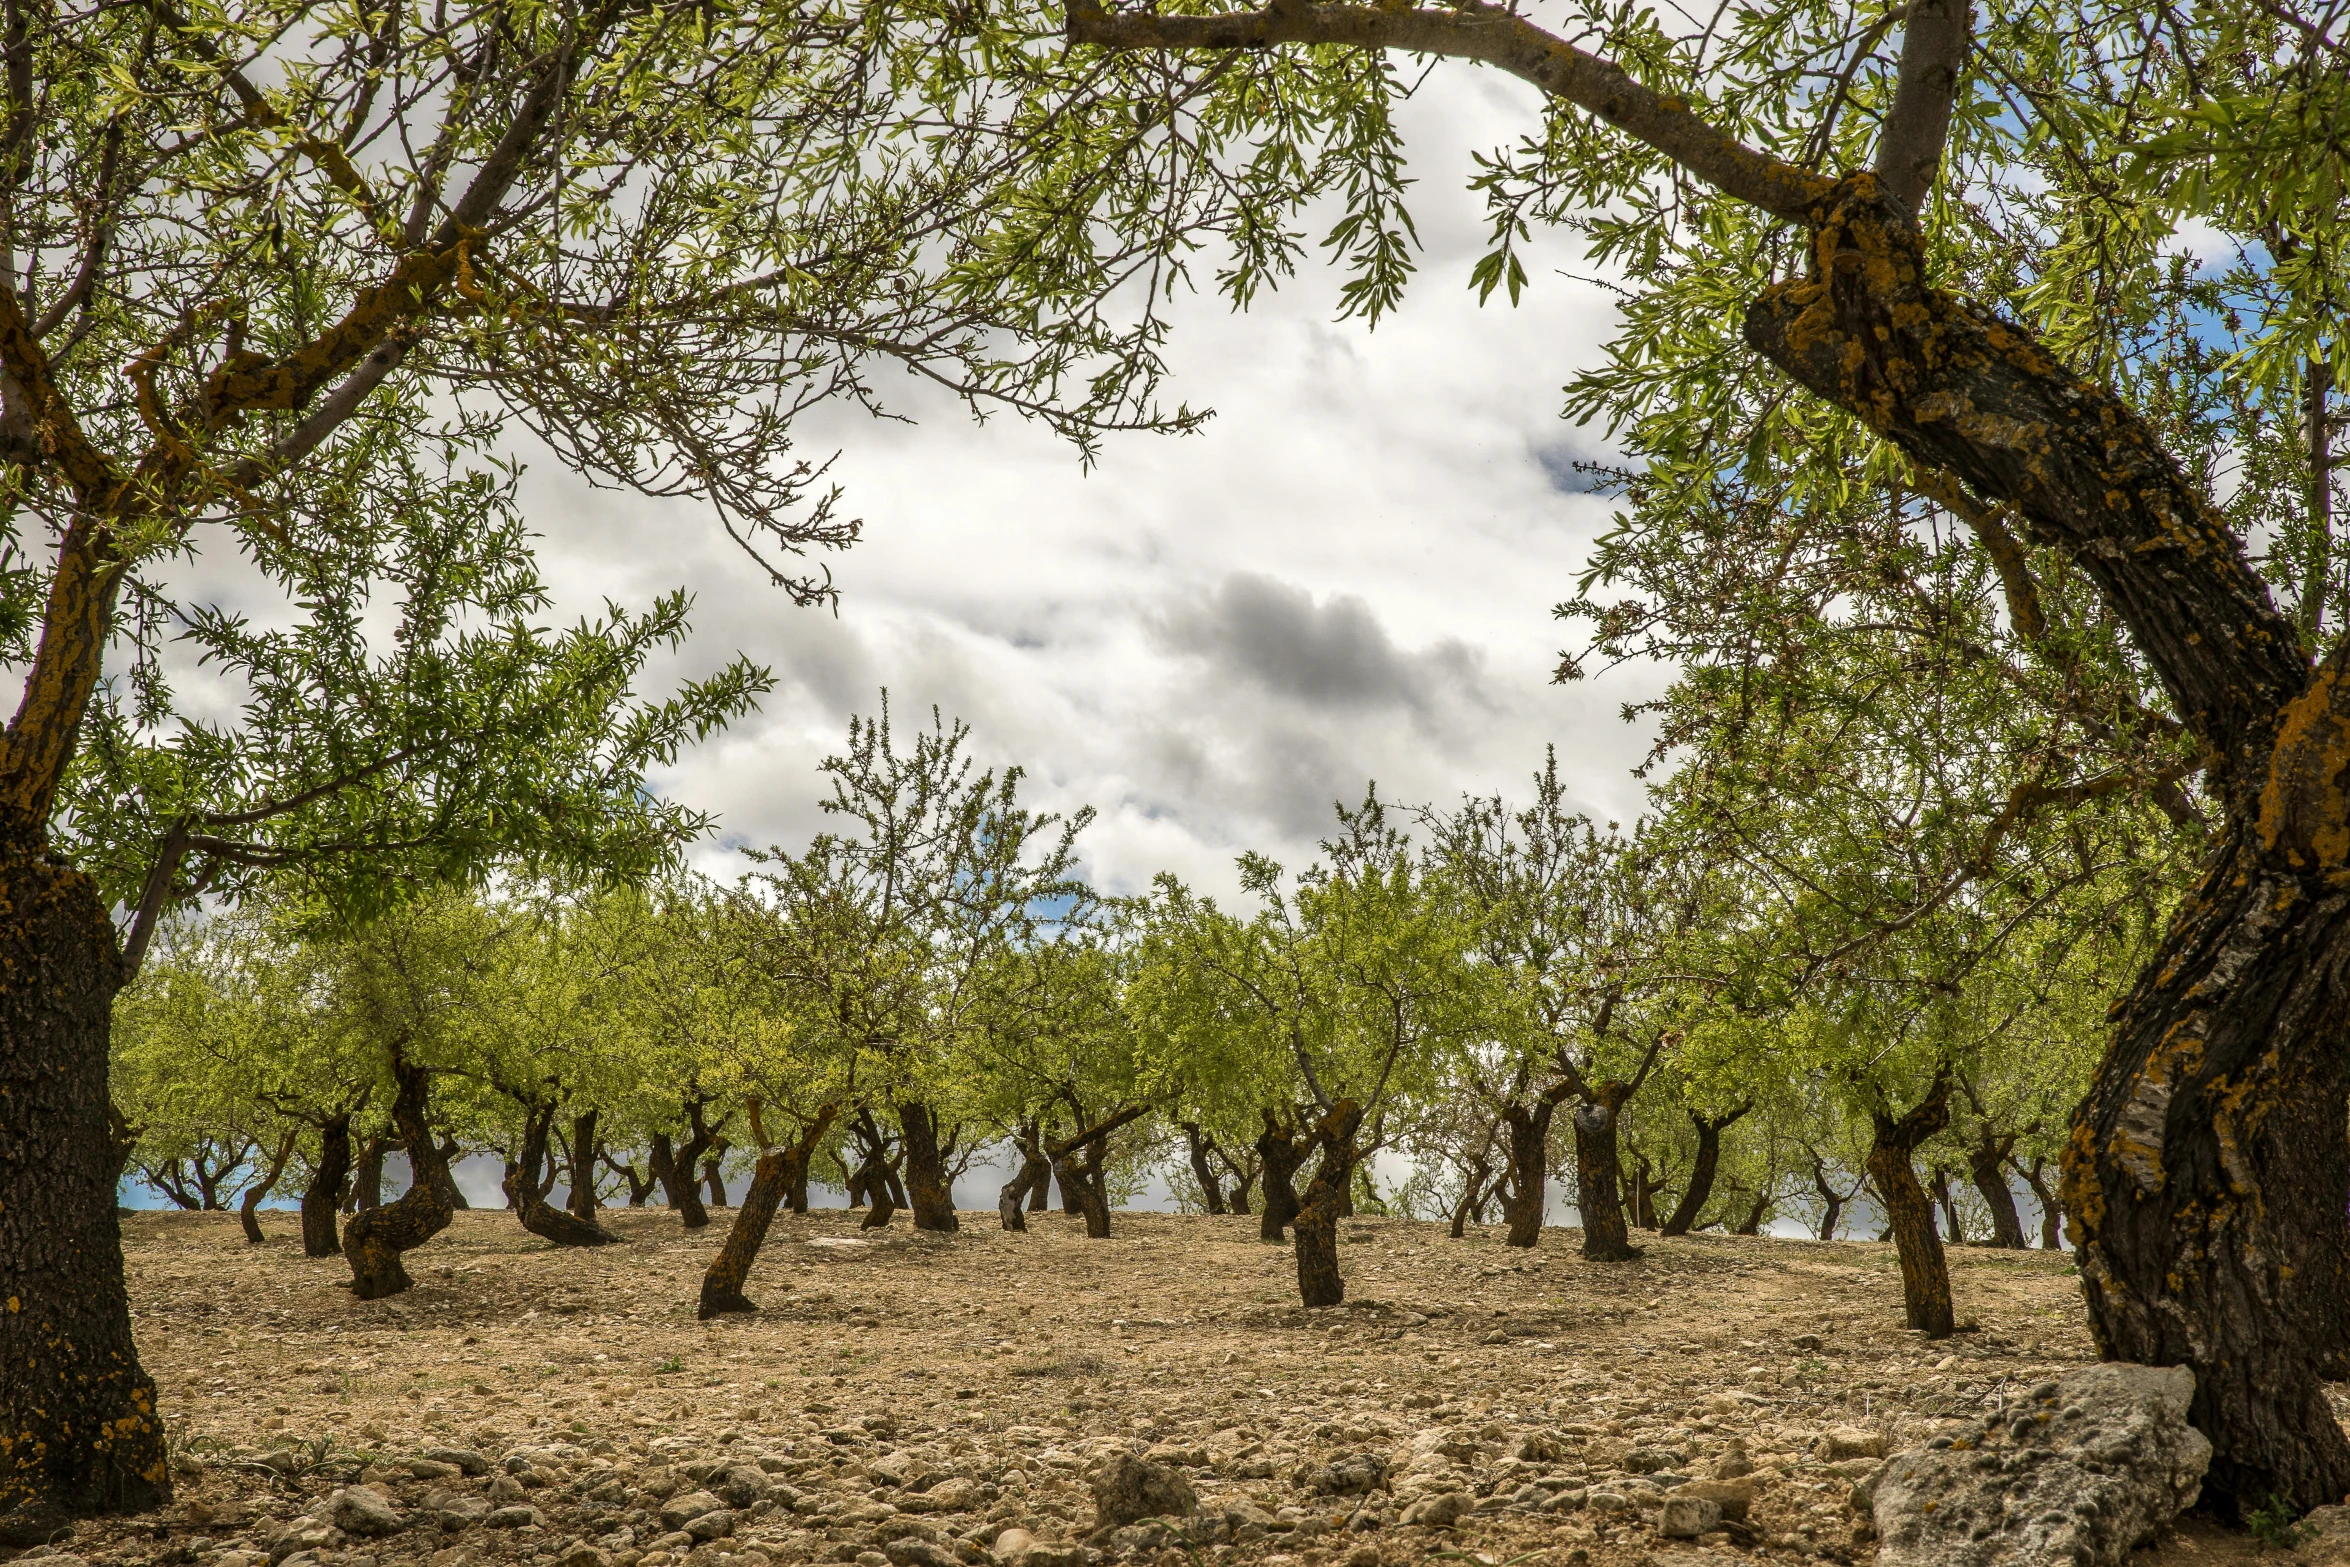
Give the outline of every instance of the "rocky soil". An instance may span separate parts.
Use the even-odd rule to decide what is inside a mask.
[[[92,1524],[40,1553],[90,1562],[306,1567],[533,1563],[548,1567],[757,1567],[806,1562],[881,1567],[1258,1567],[1392,1567],[1435,1559],[1494,1567],[1871,1560],[1876,1548],[1849,1498],[1877,1457],[1995,1414],[2090,1355],[2069,1263],[2057,1255],[1955,1250],[1957,1304],[1973,1330],[1937,1345],[1900,1329],[1899,1278],[1890,1246],[1708,1236],[1656,1240],[1635,1264],[1585,1264],[1574,1231],[1551,1231],[1532,1255],[1405,1220],[1345,1224],[1346,1306],[1298,1310],[1290,1252],[1255,1240],[1254,1220],[1123,1214],[1106,1242],[1056,1214],[1013,1236],[977,1214],[954,1236],[859,1232],[840,1211],[779,1220],[749,1289],[765,1311],[705,1326],[691,1316],[700,1276],[731,1215],[690,1236],[664,1211],[610,1214],[626,1245],[557,1252],[502,1213],[470,1212],[410,1262],[420,1287],[388,1302],[355,1302],[340,1262],[302,1259],[291,1214],[266,1215],[269,1244],[247,1248],[231,1215],[145,1214],[125,1219],[134,1302],[182,1471],[174,1507],[158,1517]],[[2251,1561],[2255,1543],[2189,1519],[2137,1559],[2149,1565]],[[1192,1502],[1190,1516],[1102,1527],[1094,1482],[1104,1477],[1112,1512]]]

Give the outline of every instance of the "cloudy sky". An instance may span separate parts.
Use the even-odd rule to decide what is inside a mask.
[[[866,537],[832,563],[842,595],[837,614],[799,609],[762,583],[707,514],[589,490],[543,463],[524,486],[554,584],[575,608],[685,585],[697,595],[696,639],[684,665],[708,669],[737,648],[774,668],[780,684],[758,716],[682,761],[663,787],[722,818],[725,837],[702,857],[724,870],[728,845],[802,842],[817,822],[815,765],[886,686],[902,720],[938,707],[969,722],[982,759],[1025,766],[1040,804],[1099,810],[1083,851],[1098,885],[1124,891],[1169,868],[1210,889],[1229,888],[1233,855],[1252,846],[1302,864],[1330,823],[1333,801],[1358,799],[1370,778],[1394,801],[1453,800],[1464,790],[1520,792],[1551,741],[1586,808],[1611,815],[1637,811],[1639,737],[1616,716],[1657,677],[1628,671],[1567,688],[1548,683],[1558,648],[1574,631],[1551,618],[1608,517],[1602,499],[1572,492],[1571,460],[1597,451],[1597,434],[1559,419],[1560,387],[1613,328],[1605,291],[1555,274],[1580,258],[1557,246],[1521,307],[1477,306],[1465,283],[1484,229],[1462,182],[1470,155],[1534,125],[1531,90],[1461,69],[1441,73],[1409,111],[1425,266],[1403,310],[1374,331],[1335,321],[1336,278],[1315,270],[1242,317],[1207,297],[1180,312],[1171,397],[1218,411],[1203,435],[1114,439],[1092,473],[1046,431],[1001,418],[977,427],[955,408],[906,397],[917,425],[880,424],[846,410],[801,426],[803,449],[841,451],[835,471]]]

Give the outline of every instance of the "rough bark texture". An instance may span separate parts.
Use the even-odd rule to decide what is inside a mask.
[[[337,1214],[342,1188],[351,1166],[350,1114],[341,1114],[327,1118],[322,1125],[320,1156],[311,1181],[300,1202],[302,1238],[306,1257],[323,1258],[340,1254],[341,1245],[337,1227]]]
[[[1927,1188],[1943,1218],[1943,1233],[1952,1244],[1966,1244],[1966,1238],[1952,1189],[1948,1169],[1936,1164],[1931,1170],[1931,1178]]]
[[[1698,1136],[1698,1144],[1689,1181],[1675,1209],[1662,1226],[1660,1233],[1666,1236],[1686,1235],[1700,1216],[1711,1194],[1719,1163],[1721,1133],[1752,1109],[1750,1102],[1720,1117],[1709,1118],[1694,1111],[1689,1112]]]
[[[2040,1208],[2041,1244],[2043,1250],[2054,1251],[2062,1248],[2061,1209],[2056,1196],[2049,1186],[2045,1172],[2046,1162],[2045,1158],[2035,1158],[2030,1166],[2015,1165],[2017,1172],[2025,1181]]]
[[[934,1113],[926,1106],[916,1102],[898,1102],[896,1109],[903,1136],[906,1196],[916,1230],[951,1232],[960,1229]]]
[[[2017,1140],[2017,1135],[1994,1136],[1986,1129],[1969,1149],[1969,1179],[1991,1214],[1994,1245],[2019,1250],[2028,1248],[2021,1221],[2006,1175],[2006,1162]]]
[[[573,1217],[590,1224],[595,1223],[598,1206],[596,1186],[597,1130],[601,1112],[591,1109],[574,1118],[568,1154],[570,1186],[566,1208]]]
[[[1301,1303],[1308,1307],[1332,1307],[1344,1302],[1344,1283],[1340,1272],[1336,1228],[1343,1196],[1350,1187],[1358,1154],[1354,1143],[1363,1121],[1363,1110],[1354,1100],[1340,1099],[1311,1131],[1312,1142],[1320,1157],[1293,1224]]]
[[[1510,1103],[1501,1112],[1508,1128],[1507,1157],[1508,1192],[1504,1203],[1507,1222],[1506,1245],[1527,1249],[1537,1245],[1545,1217],[1550,1129],[1557,1105],[1565,1095],[1564,1087],[1556,1095],[1546,1093],[1530,1104]]]
[[[1903,1278],[1906,1326],[1936,1339],[1949,1337],[1955,1326],[1948,1267],[1929,1196],[1918,1180],[1911,1161],[1914,1149],[1948,1125],[1949,1078],[1938,1077],[1923,1100],[1898,1120],[1880,1111],[1874,1115],[1874,1137],[1866,1165],[1889,1222]]]
[[[704,1122],[702,1103],[688,1100],[689,1139],[682,1147],[674,1147],[668,1134],[656,1134],[651,1141],[650,1161],[662,1186],[669,1207],[680,1215],[682,1227],[690,1231],[708,1226],[709,1218],[696,1177],[700,1160],[715,1136]]]
[[[2216,1445],[2206,1495],[2224,1509],[2262,1505],[2273,1492],[2299,1510],[2335,1502],[2350,1489],[2350,1445],[2330,1414],[2321,1384],[2342,1373],[2350,1295],[2350,1135],[2342,1112],[2350,1002],[2350,704],[2335,660],[2313,677],[2295,627],[2277,612],[2235,538],[2142,419],[2104,389],[2083,381],[2023,332],[1927,287],[1917,230],[1866,176],[1853,176],[1813,203],[1808,275],[1770,288],[1748,309],[1748,343],[1828,401],[1853,412],[1924,465],[1953,473],[1986,499],[2011,505],[2035,541],[2064,551],[2132,634],[2209,765],[2225,823],[2210,864],[2135,987],[2114,1011],[2112,1041],[2072,1125],[2062,1184],[2095,1337],[2108,1357],[2196,1371],[2192,1420]]]
[[[381,1205],[385,1158],[391,1146],[391,1139],[381,1136],[368,1138],[354,1164],[349,1211],[355,1213],[369,1211]]]
[[[1575,1135],[1578,1173],[1578,1204],[1584,1232],[1582,1255],[1594,1261],[1630,1261],[1643,1253],[1631,1244],[1621,1197],[1621,1178],[1617,1139],[1617,1122],[1622,1103],[1630,1097],[1631,1085],[1620,1082],[1598,1084],[1570,1116]]]
[[[763,1152],[726,1238],[704,1277],[697,1313],[702,1321],[726,1313],[749,1313],[759,1309],[743,1292],[750,1270],[769,1231],[774,1215],[796,1180],[804,1190],[809,1167],[824,1136],[837,1115],[837,1106],[825,1105],[796,1142]]]
[[[120,1162],[111,1136],[107,1072],[111,999],[122,978],[114,935],[90,880],[22,841],[0,846],[0,1293],[0,1525],[0,1544],[26,1545],[49,1539],[69,1515],[154,1509],[169,1499],[168,1472],[154,1384],[137,1361],[125,1285],[116,1206]]]
[[[1279,1242],[1298,1215],[1300,1204],[1294,1185],[1294,1175],[1307,1156],[1300,1139],[1269,1110],[1263,1111],[1264,1130],[1254,1145],[1259,1156],[1263,1198],[1260,1220],[1260,1239]]]
[[[395,1054],[393,1068],[397,1091],[393,1112],[393,1126],[406,1142],[412,1169],[411,1187],[398,1201],[368,1209],[353,1217],[344,1230],[343,1249],[353,1273],[352,1287],[361,1300],[374,1300],[404,1291],[413,1283],[400,1260],[403,1252],[419,1247],[448,1225],[454,1213],[454,1181],[440,1160],[426,1118],[430,1074]]]
[[[723,1156],[732,1145],[722,1137],[715,1140],[714,1149],[703,1161],[702,1174],[710,1206],[725,1207],[728,1203],[723,1171]]]

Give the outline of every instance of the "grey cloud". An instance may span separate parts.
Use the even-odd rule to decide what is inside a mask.
[[[1210,590],[1178,602],[1158,617],[1154,629],[1162,648],[1204,660],[1216,675],[1247,682],[1274,695],[1317,707],[1405,708],[1425,718],[1436,718],[1464,704],[1490,708],[1481,691],[1482,661],[1476,649],[1449,638],[1422,652],[1399,649],[1366,601],[1352,595],[1338,594],[1318,603],[1307,590],[1260,575],[1235,573]]]

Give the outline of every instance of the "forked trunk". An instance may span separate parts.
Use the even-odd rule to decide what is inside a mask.
[[[1618,1111],[1630,1094],[1629,1084],[1612,1082],[1599,1085],[1573,1112],[1570,1119],[1575,1133],[1578,1176],[1578,1202],[1584,1233],[1582,1255],[1596,1261],[1628,1261],[1642,1256],[1641,1250],[1631,1245],[1622,1200],[1617,1138]]]
[[[444,1137],[437,1147],[437,1156],[442,1165],[452,1171],[450,1191],[454,1207],[460,1210],[468,1210],[471,1204],[453,1178],[454,1163],[464,1155],[464,1149],[455,1137]]]
[[[1243,1149],[1237,1152],[1219,1145],[1216,1152],[1230,1174],[1232,1184],[1226,1194],[1227,1208],[1232,1215],[1245,1217],[1251,1214],[1251,1190],[1258,1178],[1260,1162],[1250,1157],[1252,1150]]]
[[[1301,1139],[1279,1121],[1270,1109],[1263,1111],[1264,1130],[1254,1145],[1259,1156],[1263,1197],[1259,1238],[1278,1243],[1296,1218],[1300,1207],[1294,1184],[1295,1173],[1307,1157]]]
[[[1815,1188],[1822,1200],[1822,1210],[1815,1237],[1821,1240],[1834,1240],[1845,1198],[1827,1179],[1824,1167],[1815,1160],[1812,1172]]]
[[[2040,1209],[2041,1245],[2043,1250],[2054,1251],[2062,1249],[2061,1208],[2055,1195],[2046,1182],[2046,1158],[2036,1157],[2029,1167],[2014,1166],[2032,1192]]]
[[[391,1146],[391,1139],[380,1135],[367,1139],[354,1168],[350,1211],[355,1213],[369,1211],[381,1205],[383,1200],[384,1160]]]
[[[29,837],[0,843],[0,1260],[0,1291],[0,1452],[0,1545],[46,1543],[70,1515],[151,1510],[169,1500],[169,1480],[155,1386],[138,1362],[127,1296],[117,1213],[118,1154],[109,1117],[108,1069],[110,1002],[122,979],[114,933],[90,880],[44,852]]]
[[[437,1156],[436,1145],[426,1122],[430,1075],[395,1051],[392,1064],[397,1090],[393,1111],[393,1127],[406,1140],[412,1172],[410,1187],[396,1202],[371,1208],[353,1217],[343,1233],[343,1250],[353,1272],[352,1288],[361,1300],[373,1300],[405,1291],[413,1284],[401,1260],[403,1253],[421,1246],[449,1225],[453,1217],[453,1179]]]
[[[1549,1151],[1549,1133],[1558,1099],[1544,1094],[1531,1105],[1509,1104],[1502,1111],[1509,1133],[1506,1146],[1508,1190],[1504,1209],[1508,1227],[1504,1243],[1510,1247],[1531,1248],[1537,1245],[1544,1220],[1547,1199],[1546,1182]]]
[[[702,1321],[725,1313],[749,1313],[759,1309],[743,1292],[749,1272],[767,1236],[775,1214],[796,1180],[804,1189],[808,1169],[825,1134],[837,1114],[837,1106],[825,1105],[798,1141],[763,1152],[725,1240],[706,1273],[696,1314]]]
[[[726,1207],[729,1201],[723,1173],[723,1157],[731,1146],[724,1137],[715,1140],[714,1151],[704,1158],[702,1168],[703,1180],[707,1189],[709,1206]]]
[[[1688,1184],[1673,1212],[1663,1224],[1660,1233],[1666,1236],[1681,1236],[1690,1232],[1710,1198],[1718,1170],[1721,1134],[1752,1108],[1751,1101],[1721,1117],[1709,1118],[1693,1110],[1689,1112],[1698,1136],[1697,1148]]]
[[[1336,1229],[1340,1213],[1340,1198],[1351,1185],[1358,1154],[1354,1141],[1364,1119],[1361,1107],[1351,1099],[1340,1099],[1312,1130],[1311,1137],[1321,1156],[1293,1225],[1301,1303],[1308,1307],[1332,1307],[1344,1302],[1344,1283],[1340,1270]]]
[[[1906,1326],[1937,1340],[1951,1336],[1955,1325],[1947,1258],[1935,1228],[1932,1202],[1917,1178],[1911,1159],[1915,1149],[1947,1126],[1950,1079],[1939,1075],[1922,1101],[1898,1120],[1880,1111],[1873,1115],[1874,1139],[1867,1161],[1868,1172],[1886,1212],[1903,1279]]]
[[[906,1196],[916,1230],[950,1233],[959,1229],[945,1158],[942,1152],[936,1118],[928,1106],[912,1101],[898,1103],[896,1109],[903,1135]]]
[[[1949,1171],[1940,1165],[1932,1166],[1929,1190],[1943,1218],[1943,1233],[1952,1244],[1966,1244],[1966,1239],[1950,1182]]]
[[[320,1156],[312,1178],[301,1199],[300,1208],[303,1247],[306,1257],[321,1258],[340,1254],[341,1246],[336,1221],[342,1189],[351,1165],[350,1113],[331,1116],[322,1123]]]

